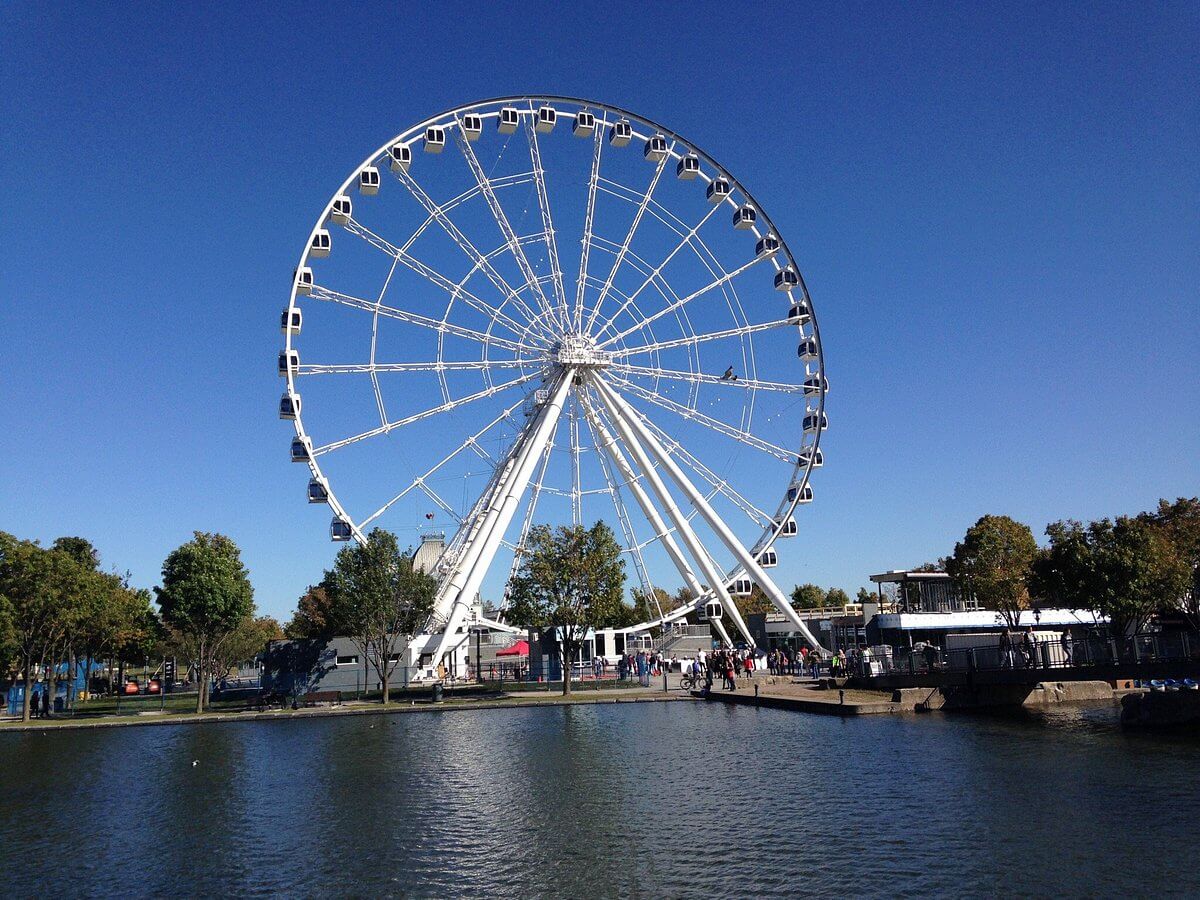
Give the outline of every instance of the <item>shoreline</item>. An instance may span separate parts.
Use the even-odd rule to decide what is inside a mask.
[[[331,706],[292,710],[197,713],[144,713],[131,716],[105,716],[84,720],[67,718],[22,722],[0,723],[0,734],[57,731],[70,731],[143,726],[221,724],[234,722],[293,721],[301,719],[350,716],[456,712],[460,711],[630,703],[693,702],[698,699],[684,692],[626,697],[608,695],[597,697],[573,695],[568,699],[558,695],[548,699],[522,699],[510,697],[500,700],[469,700],[432,703],[428,701],[390,704],[387,708],[381,704]]]

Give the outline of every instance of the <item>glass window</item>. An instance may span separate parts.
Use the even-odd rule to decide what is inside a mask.
[[[338,655],[336,658],[336,666],[355,665],[358,663],[358,659],[357,655]]]

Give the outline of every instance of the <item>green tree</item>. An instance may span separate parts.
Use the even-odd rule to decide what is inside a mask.
[[[333,636],[329,593],[323,584],[310,585],[299,599],[296,611],[291,619],[283,629],[289,639],[327,639]]]
[[[857,592],[856,597],[856,602],[860,604],[872,603],[877,602],[878,597],[876,593],[866,587],[860,587]]]
[[[749,597],[733,598],[743,618],[750,615],[771,613],[776,611],[774,605],[758,584],[753,584]]]
[[[401,552],[395,535],[377,527],[370,533],[366,544],[350,544],[341,549],[322,583],[328,595],[328,624],[334,632],[348,635],[374,669],[381,684],[383,705],[390,704],[390,680],[400,660],[399,647],[423,625],[433,609],[436,587],[436,579],[413,568],[412,557]]]
[[[1017,627],[1022,610],[1029,608],[1029,581],[1031,565],[1038,551],[1037,544],[1029,527],[1006,516],[985,515],[969,528],[963,540],[957,544],[953,555],[947,562],[947,570],[967,594],[973,593],[984,608],[997,610],[1011,627]]]
[[[795,587],[792,593],[792,606],[797,609],[813,609],[820,608],[825,601],[826,591],[817,585],[809,583]]]
[[[216,680],[227,676],[238,663],[251,660],[265,651],[269,641],[284,639],[284,632],[278,621],[272,617],[266,616],[243,619],[214,655],[213,675]]]
[[[41,548],[36,542],[17,539],[12,535],[0,531],[0,597],[4,598],[5,614],[11,624],[12,645],[24,679],[23,721],[29,721],[31,692],[36,674],[49,662],[54,662],[56,650],[61,647],[75,614],[73,604],[80,591],[79,585],[86,574],[74,557],[61,550]]]
[[[832,587],[828,591],[825,597],[824,602],[825,606],[830,607],[844,607],[850,603],[849,595],[842,588]]]
[[[253,591],[237,545],[228,536],[195,531],[193,539],[170,553],[162,565],[162,586],[154,588],[164,623],[174,629],[193,648],[199,676],[197,712],[204,711],[214,661],[231,634],[253,613]]]
[[[611,529],[601,520],[589,529],[579,526],[561,526],[553,530],[547,525],[534,526],[529,532],[525,556],[510,585],[510,618],[533,627],[554,629],[563,668],[563,695],[569,695],[571,690],[570,667],[590,628],[602,627],[618,614],[617,607],[623,605],[625,573],[619,546]]]
[[[1200,497],[1184,498],[1180,497],[1173,502],[1161,499],[1155,512],[1142,514],[1141,518],[1158,527],[1173,546],[1182,563],[1189,571],[1189,576],[1178,598],[1166,598],[1166,605],[1177,608],[1183,613],[1195,631],[1200,631]]]

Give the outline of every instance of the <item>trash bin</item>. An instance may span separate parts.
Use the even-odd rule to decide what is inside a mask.
[[[432,686],[432,703],[441,703],[443,700],[443,684],[437,683]]]

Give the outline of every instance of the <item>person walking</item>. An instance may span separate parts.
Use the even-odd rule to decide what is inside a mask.
[[[1023,650],[1028,668],[1034,668],[1038,666],[1038,642],[1033,630],[1032,626],[1028,626],[1023,638]]]
[[[1064,628],[1060,637],[1060,645],[1063,652],[1065,663],[1068,666],[1073,665],[1072,652],[1072,643],[1069,629]]]
[[[1015,664],[1013,640],[1011,630],[1007,626],[1001,631],[999,642],[999,651],[1002,668],[1014,668]]]

